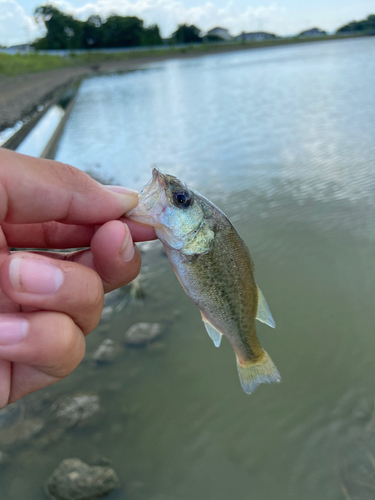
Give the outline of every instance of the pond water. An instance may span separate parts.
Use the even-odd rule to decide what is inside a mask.
[[[129,304],[108,315],[89,338],[86,359],[67,380],[25,399],[23,408],[34,405],[43,420],[50,414],[50,402],[61,396],[90,391],[100,395],[102,418],[92,427],[38,435],[25,446],[9,450],[10,464],[0,472],[1,497],[10,500],[43,500],[43,483],[62,459],[76,457],[94,464],[106,457],[120,476],[122,488],[108,498],[115,500],[248,500],[305,500],[374,499],[375,484],[375,425],[374,410],[375,384],[375,265],[375,37],[262,49],[163,62],[135,72],[94,77],[83,82],[57,152],[57,159],[77,166],[106,183],[116,183],[139,189],[150,178],[152,166],[178,176],[217,204],[229,216],[249,248],[255,264],[257,278],[276,321],[276,331],[257,323],[258,337],[278,367],[284,382],[260,387],[250,397],[242,392],[238,379],[233,352],[227,340],[216,350],[205,331],[198,311],[182,291],[158,243],[144,246],[141,283],[146,295],[141,305]],[[125,330],[138,321],[161,322],[164,337],[144,349],[129,349],[122,345]],[[93,351],[108,337],[119,344],[119,353],[113,363],[98,367],[91,359]]]

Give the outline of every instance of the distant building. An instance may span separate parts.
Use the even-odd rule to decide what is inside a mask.
[[[270,40],[278,38],[275,34],[264,32],[251,32],[247,33],[243,32],[241,34],[236,37],[235,37],[237,41],[259,41]]]
[[[298,36],[301,37],[318,37],[327,35],[327,33],[325,31],[318,28],[312,28],[312,29],[301,32]]]
[[[11,46],[7,48],[0,48],[0,51],[4,53],[12,54],[21,53],[25,53],[34,52],[35,48],[34,47],[29,45],[30,44],[19,44],[21,45],[17,45]]]
[[[227,29],[219,27],[215,27],[207,32],[206,36],[209,38],[212,37],[217,37],[223,39],[221,40],[226,40],[228,41],[233,39],[233,38],[229,33]]]

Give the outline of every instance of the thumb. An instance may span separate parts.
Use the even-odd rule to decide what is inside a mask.
[[[117,219],[129,210],[138,205],[138,192],[120,187],[107,188],[94,180],[84,172],[66,164],[27,156],[0,148],[0,222],[21,223],[29,223],[55,221],[73,224],[102,224],[110,220]]]

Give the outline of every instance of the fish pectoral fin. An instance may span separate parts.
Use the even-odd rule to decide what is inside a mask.
[[[266,300],[259,286],[257,286],[258,292],[258,308],[257,312],[256,319],[264,323],[273,328],[275,328],[275,322],[273,318],[270,310]]]
[[[209,321],[201,312],[203,322],[207,332],[216,347],[219,347],[221,342],[222,336],[222,335]]]

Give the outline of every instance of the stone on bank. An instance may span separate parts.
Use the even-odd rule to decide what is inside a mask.
[[[48,479],[45,485],[46,493],[54,500],[95,500],[103,497],[120,487],[119,479],[115,471],[111,467],[97,466],[90,466],[79,459],[75,458],[63,460]]]

